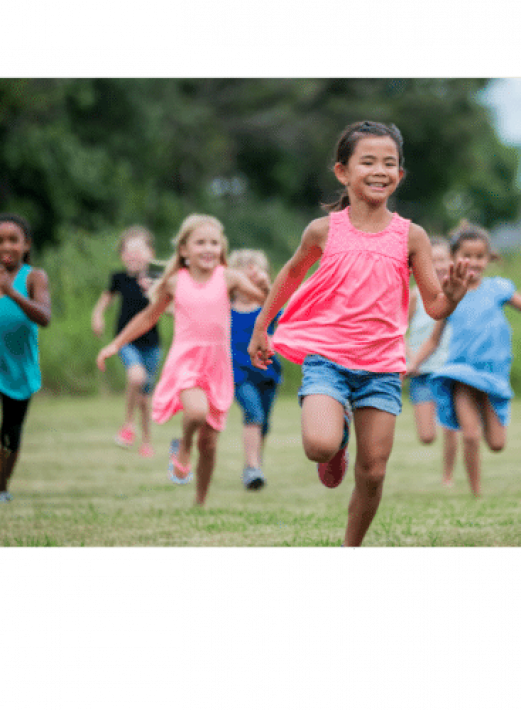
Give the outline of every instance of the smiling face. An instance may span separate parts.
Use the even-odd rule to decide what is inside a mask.
[[[403,175],[403,170],[399,166],[399,158],[398,149],[394,140],[388,136],[367,136],[359,139],[346,165],[336,162],[334,170],[337,178],[346,188],[352,205],[357,199],[375,205],[385,203],[397,188]]]
[[[483,273],[490,261],[490,253],[487,243],[481,239],[464,239],[457,250],[453,255],[454,261],[461,259],[469,259],[469,272],[471,272],[471,276],[469,280],[469,284],[470,288],[479,286]]]
[[[224,248],[223,240],[220,230],[215,226],[209,222],[200,224],[190,234],[184,244],[179,246],[179,253],[184,259],[188,260],[189,268],[201,272],[211,272],[221,262],[221,258]]]
[[[21,227],[17,224],[13,222],[2,222],[0,225],[0,264],[5,267],[9,272],[19,268],[30,248],[30,243]]]

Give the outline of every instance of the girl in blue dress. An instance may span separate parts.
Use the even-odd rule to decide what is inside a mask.
[[[47,274],[42,270],[33,268],[28,264],[31,244],[30,228],[24,218],[11,214],[0,214],[0,400],[2,404],[2,422],[0,432],[0,503],[6,503],[13,499],[7,488],[19,454],[22,430],[31,397],[41,386],[38,349],[37,326],[48,326],[51,316],[51,309]]]
[[[463,220],[453,235],[451,253],[453,259],[468,259],[471,276],[467,293],[451,315],[446,320],[438,322],[429,338],[420,349],[411,364],[411,369],[416,369],[438,347],[446,322],[452,327],[448,358],[444,366],[433,375],[439,423],[444,427],[455,430],[461,429],[464,449],[464,462],[473,494],[478,497],[481,492],[480,440],[482,435],[491,451],[502,451],[506,442],[506,430],[510,416],[510,401],[513,395],[510,383],[510,370],[512,357],[511,328],[503,312],[503,306],[507,303],[521,311],[521,295],[510,280],[499,277],[488,278],[482,276],[489,263],[498,257],[491,250],[489,234],[480,227]]]

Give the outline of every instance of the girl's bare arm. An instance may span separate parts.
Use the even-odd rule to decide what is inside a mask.
[[[91,327],[96,336],[100,337],[103,333],[104,329],[104,313],[106,309],[114,299],[115,295],[108,291],[104,291],[98,300],[93,310],[91,320]]]
[[[277,276],[264,303],[263,307],[257,318],[248,349],[253,365],[265,370],[272,354],[267,333],[267,327],[287,301],[300,285],[311,266],[320,259],[327,239],[329,224],[329,216],[312,221],[304,231],[300,244],[292,258],[285,264]]]
[[[432,355],[439,346],[444,329],[446,325],[446,320],[441,320],[436,323],[430,336],[422,344],[416,354],[412,357],[407,369],[407,375],[412,375],[416,374],[420,366],[426,359]]]
[[[0,269],[0,295],[6,295],[12,300],[22,309],[29,319],[38,325],[44,327],[49,325],[51,318],[51,304],[48,283],[48,278],[46,272],[40,269],[33,269],[30,273],[27,279],[28,297],[25,297],[13,288],[11,280],[3,266]]]

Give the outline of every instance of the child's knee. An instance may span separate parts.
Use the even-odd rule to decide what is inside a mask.
[[[424,433],[420,434],[420,441],[422,444],[429,445],[435,442],[436,437],[436,433]]]
[[[184,412],[185,421],[187,425],[199,427],[205,425],[208,414],[208,408],[203,406],[199,406],[197,407],[192,407]]]
[[[304,451],[308,459],[309,459],[315,462],[322,463],[330,461],[338,450],[341,442],[339,441],[328,438],[327,440],[308,437],[303,437],[303,443]]]
[[[147,378],[147,374],[144,368],[138,365],[134,365],[128,369],[127,374],[127,379],[130,385],[135,388],[142,388],[145,383]]]
[[[498,437],[496,438],[488,438],[487,442],[489,449],[493,452],[500,452],[504,449],[506,442],[504,437]]]
[[[470,447],[475,447],[479,446],[480,441],[481,437],[481,431],[477,428],[470,428],[462,431],[462,438],[465,446]]]
[[[199,437],[198,444],[198,448],[201,455],[207,457],[213,456],[216,454],[218,437],[216,433],[208,427],[202,429]]]
[[[355,477],[358,488],[362,487],[368,495],[379,495],[382,489],[386,473],[387,457],[375,456],[367,459],[358,459],[355,466]]]

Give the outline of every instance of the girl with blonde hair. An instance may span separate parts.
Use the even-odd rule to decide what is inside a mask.
[[[175,336],[152,399],[152,419],[163,424],[179,411],[183,411],[182,436],[172,442],[170,453],[170,478],[173,483],[186,485],[192,478],[190,459],[196,433],[199,456],[196,468],[196,504],[204,505],[215,464],[218,435],[224,428],[228,411],[233,399],[233,382],[230,340],[230,294],[235,291],[242,292],[262,303],[267,293],[257,287],[242,273],[228,267],[226,258],[227,242],[222,223],[211,215],[192,214],[184,220],[174,241],[175,250],[161,277],[150,289],[150,305],[133,319],[109,345],[101,350],[97,359],[98,367],[103,371],[105,360],[115,354],[122,346],[150,328],[169,307],[173,306],[175,321]]]

